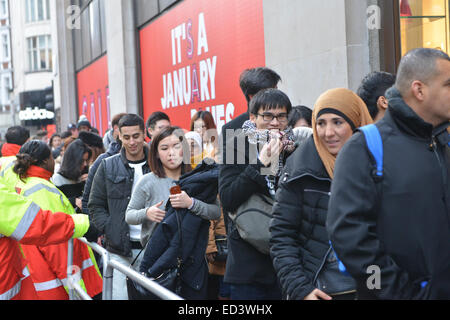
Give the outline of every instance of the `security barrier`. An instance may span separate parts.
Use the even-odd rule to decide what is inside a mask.
[[[96,243],[92,242],[88,242],[85,238],[80,238],[78,239],[90,247],[103,257],[103,285],[102,300],[112,300],[113,278],[113,270],[115,269],[124,274],[150,291],[159,297],[164,300],[183,300],[182,298],[154,281],[137,272],[131,268],[111,259],[108,251]],[[87,294],[79,285],[77,281],[81,271],[73,273],[73,239],[69,240],[68,253],[68,264],[67,275],[70,300],[93,300]]]

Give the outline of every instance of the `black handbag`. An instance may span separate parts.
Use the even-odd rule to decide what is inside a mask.
[[[228,253],[227,238],[225,235],[215,235],[215,242],[217,249],[217,253],[214,259],[215,261],[222,262],[226,261]]]
[[[162,286],[180,296],[181,286],[181,282],[180,273],[182,265],[181,252],[181,224],[179,219],[178,212],[175,212],[176,216],[178,225],[179,235],[179,242],[180,244],[178,252],[177,262],[177,266],[166,270],[163,273],[156,277],[151,277],[146,273],[141,273],[157,283]],[[154,294],[132,279],[128,277],[126,279],[127,282],[128,296],[130,300],[161,300],[158,296]],[[133,265],[137,259],[144,249],[143,248],[134,260],[131,265]]]

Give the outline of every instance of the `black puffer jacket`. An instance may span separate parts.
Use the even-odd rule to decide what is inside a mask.
[[[334,249],[352,276],[357,280],[359,298],[376,299],[450,299],[450,161],[448,122],[437,128],[422,120],[403,100],[397,89],[391,89],[388,93],[389,107],[385,117],[376,124],[382,137],[384,157],[384,175],[382,181],[377,184],[371,175],[373,164],[363,134],[356,133],[341,150],[337,159],[329,207],[327,226]],[[369,266],[377,266],[381,272],[379,289],[368,290],[367,279],[373,274],[367,271]]]
[[[270,252],[273,263],[285,295],[292,300],[302,299],[316,289],[315,283],[317,278],[324,269],[328,262],[332,262],[335,258],[330,246],[325,226],[329,200],[331,180],[317,152],[312,135],[289,157],[280,180],[275,202],[270,230],[271,231]],[[327,291],[327,286],[318,288],[327,293],[334,293]],[[343,277],[338,273],[339,277]]]
[[[123,147],[120,153],[111,157],[102,160],[94,178],[88,204],[88,209],[96,228],[105,236],[105,245],[107,250],[118,255],[132,257],[129,227],[125,220],[125,213],[131,197],[134,175],[134,169],[129,166],[125,153],[125,149]],[[142,168],[143,174],[149,173],[150,169],[147,162]],[[148,150],[144,147],[144,151],[147,159]]]

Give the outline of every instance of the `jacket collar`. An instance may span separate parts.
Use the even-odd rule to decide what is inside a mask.
[[[122,147],[120,153],[120,157],[123,163],[127,166],[129,166],[129,161],[126,157],[126,151],[124,147]],[[149,150],[147,146],[144,143],[144,160],[146,160],[146,164],[143,166],[148,166],[148,160],[147,162]]]
[[[308,175],[312,176],[317,179],[324,180],[331,180],[316,149],[313,137],[312,135],[302,144],[288,157],[287,162],[285,168],[285,172],[289,175],[288,179],[290,180],[298,178],[304,175]]]
[[[114,142],[111,142],[108,148],[107,153],[112,156],[113,155],[118,154],[121,150],[122,147],[121,144],[116,141],[112,141]]]
[[[389,102],[389,106],[386,114],[389,119],[390,116],[397,125],[399,129],[410,135],[429,140],[433,135],[433,126],[425,121],[417,115],[411,107],[405,103],[401,94],[395,87],[393,87],[387,91],[386,96]],[[441,126],[437,127],[440,128]]]
[[[19,145],[7,143],[5,143],[2,147],[1,151],[1,155],[4,157],[16,156],[21,148],[21,146]]]

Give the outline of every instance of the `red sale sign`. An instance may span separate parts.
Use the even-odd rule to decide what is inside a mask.
[[[263,15],[262,0],[188,0],[181,3],[151,23],[140,31],[141,63],[144,116],[146,120],[152,112],[162,111],[168,114],[173,124],[189,130],[191,117],[199,110],[211,111],[219,131],[222,126],[247,110],[247,103],[239,86],[239,76],[246,68],[265,66]]]
[[[108,78],[108,71],[107,56],[105,55],[95,62],[77,73],[78,97],[78,109],[79,115],[85,115],[91,124],[91,126],[97,128],[102,136],[109,129],[111,117],[110,112]]]

